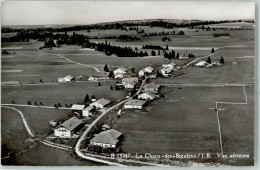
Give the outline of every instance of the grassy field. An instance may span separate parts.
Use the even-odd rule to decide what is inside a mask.
[[[30,101],[34,104],[35,100],[38,103],[43,102],[44,105],[51,106],[55,104],[60,103],[64,106],[66,104],[71,104],[81,102],[83,102],[86,94],[90,96],[94,94],[96,98],[107,98],[113,102],[117,102],[117,101],[125,98],[127,94],[127,91],[111,91],[110,86],[116,84],[112,82],[102,82],[100,87],[97,82],[84,82],[82,83],[66,83],[57,85],[23,86],[6,86],[2,87],[2,103],[10,103],[13,99],[16,103],[23,104],[27,104],[28,101]]]
[[[6,148],[1,152],[2,157],[3,157],[7,156],[9,152],[13,153],[17,153],[24,150],[28,148],[30,146],[35,144],[29,140],[29,136],[25,128],[19,113],[13,110],[5,108],[1,108],[1,144],[2,148]]]
[[[224,154],[229,154],[227,155],[236,154],[250,155],[249,159],[236,158],[226,161],[230,164],[238,166],[243,165],[254,165],[254,96],[254,88],[245,88],[248,98],[248,105],[235,105],[219,104],[218,108],[223,109],[219,113],[220,122],[222,135],[223,146],[223,150]]]
[[[103,164],[96,163],[78,159],[73,154],[66,151],[61,150],[47,146],[41,144],[34,149],[33,149],[21,155],[17,156],[15,160],[13,161],[11,165],[17,165],[36,166],[85,166],[102,166]]]
[[[147,108],[146,106],[145,111],[122,110],[122,116],[111,126],[124,134],[125,138],[122,144],[123,151],[133,153],[145,153],[162,154],[187,153],[191,154],[202,153],[211,153],[213,156],[220,152],[217,118],[215,108],[215,101],[244,102],[245,100],[242,87],[222,87],[218,88],[212,87],[204,88],[164,88],[162,91],[166,98],[151,102]],[[247,126],[254,125],[247,122],[242,126]],[[227,125],[231,125],[227,122],[222,122]],[[239,148],[237,148],[236,152],[240,152]],[[249,128],[250,130],[253,126]]]

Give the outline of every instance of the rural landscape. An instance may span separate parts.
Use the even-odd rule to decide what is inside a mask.
[[[254,80],[255,42],[254,35],[255,23],[254,19],[215,20],[151,19],[106,22],[84,25],[22,25],[1,27],[1,165],[44,166],[183,166],[254,166]]]

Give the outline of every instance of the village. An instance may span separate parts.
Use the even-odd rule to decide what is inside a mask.
[[[122,66],[110,72],[107,79],[117,79],[115,87],[111,86],[111,90],[126,90],[129,92],[125,99],[128,99],[118,111],[117,116],[112,120],[107,121],[107,124],[103,124],[98,131],[99,132],[88,137],[83,148],[79,149],[85,153],[90,153],[100,155],[105,155],[109,157],[111,153],[116,153],[122,151],[120,147],[124,134],[112,128],[114,121],[120,118],[123,109],[134,109],[141,110],[148,105],[152,101],[158,99],[163,99],[164,95],[159,92],[162,86],[151,81],[159,76],[166,78],[171,76],[173,72],[183,69],[183,66],[179,66],[172,61],[167,64],[162,64],[161,68],[156,72],[152,65],[145,67],[135,74],[136,77],[132,77],[128,74],[128,70]],[[64,122],[58,122],[54,120],[50,120],[50,124],[53,128],[53,134],[50,135],[43,139],[44,142],[56,146],[69,149],[75,149],[76,142],[91,123],[93,117],[99,116],[114,104],[109,99],[105,98],[96,99],[95,97],[90,99],[88,95],[84,100],[86,102],[84,103],[71,104],[70,108],[72,111],[72,117]],[[210,56],[207,62],[202,60],[196,63],[194,66],[199,67],[219,66],[225,63],[223,57],[217,62],[211,63]],[[74,77],[72,75],[68,75],[62,78],[58,78],[58,83],[66,83],[73,82],[82,78],[82,76]],[[89,75],[88,81],[98,81],[98,78]],[[106,64],[104,68],[105,72],[108,68]]]

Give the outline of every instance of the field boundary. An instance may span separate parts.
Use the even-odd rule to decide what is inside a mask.
[[[241,87],[243,87],[244,97],[245,97],[245,101],[244,103],[234,102],[218,102],[217,100],[216,105],[216,110],[217,118],[218,126],[219,140],[221,153],[222,155],[224,154],[223,149],[222,136],[221,132],[221,128],[218,109],[218,104],[229,104],[233,105],[231,104],[236,105],[247,105],[248,103],[248,101],[244,85]]]

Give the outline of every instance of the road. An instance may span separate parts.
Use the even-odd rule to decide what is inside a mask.
[[[129,98],[120,102],[117,104],[108,108],[109,109],[104,110],[103,108],[102,113],[102,114],[90,124],[86,130],[83,133],[78,140],[75,147],[75,151],[78,156],[84,159],[85,159],[89,160],[106,164],[111,165],[115,165],[115,163],[108,161],[103,160],[101,159],[95,158],[88,156],[84,155],[80,150],[80,147],[81,143],[85,138],[85,137],[95,124],[105,115],[110,111],[126,102],[131,99],[135,96],[139,94],[141,91],[145,83],[148,78],[146,77],[143,81],[140,87],[136,93],[136,94]],[[120,164],[116,164],[119,166],[123,166],[125,165]]]
[[[77,62],[71,60],[59,54],[54,54],[50,53],[40,50],[38,50],[46,54],[53,55],[57,56],[66,60],[72,63],[86,67],[92,68],[97,72],[101,72],[98,68],[91,65],[85,64],[84,64]],[[72,53],[71,55],[73,55]]]

